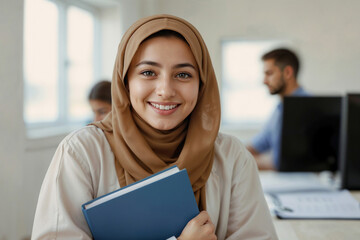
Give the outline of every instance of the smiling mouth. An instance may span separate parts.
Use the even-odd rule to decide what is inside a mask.
[[[165,110],[165,111],[174,109],[175,108],[179,106],[179,104],[172,104],[166,105],[153,103],[149,103],[155,108],[161,110]]]

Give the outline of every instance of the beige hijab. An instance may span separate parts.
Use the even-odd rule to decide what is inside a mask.
[[[112,111],[103,121],[93,124],[103,130],[115,156],[115,164],[119,182],[122,187],[176,164],[180,169],[186,168],[188,172],[196,200],[201,210],[206,208],[205,185],[211,171],[214,157],[214,143],[218,133],[220,120],[220,104],[219,93],[216,78],[207,48],[199,32],[187,21],[171,15],[156,15],[138,20],[128,29],[118,47],[118,52],[114,68],[112,83]],[[151,35],[162,30],[172,30],[182,35],[188,43],[194,56],[199,68],[201,83],[198,101],[193,111],[186,120],[174,129],[166,131],[161,131],[153,128],[138,116],[131,106],[129,92],[125,86],[126,75],[132,59],[142,41]]]

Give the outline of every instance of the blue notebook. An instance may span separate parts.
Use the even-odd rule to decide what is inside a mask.
[[[94,240],[105,239],[124,239],[128,240],[135,239],[166,239],[172,236],[179,236],[189,220],[196,216],[199,212],[188,175],[186,169],[180,170],[175,166],[139,181],[88,202],[82,205],[82,210],[93,236]]]

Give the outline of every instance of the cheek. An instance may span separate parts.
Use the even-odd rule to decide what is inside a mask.
[[[131,104],[133,104],[142,100],[143,97],[145,96],[146,88],[144,84],[140,84],[140,82],[136,80],[133,80],[129,82],[129,91]]]
[[[184,92],[186,100],[187,100],[192,107],[192,111],[193,109],[194,108],[196,104],[198,99],[199,89],[197,86],[192,86],[192,87],[188,89],[185,91]]]
[[[270,77],[269,76],[269,80],[270,84],[273,84],[271,85],[276,84],[276,76],[274,75]]]

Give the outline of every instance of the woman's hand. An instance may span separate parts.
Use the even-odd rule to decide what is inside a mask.
[[[216,240],[217,238],[215,234],[215,227],[213,223],[212,223],[209,215],[206,211],[202,211],[195,217],[187,223],[181,234],[178,238],[178,240],[191,240],[195,239],[200,240]]]

